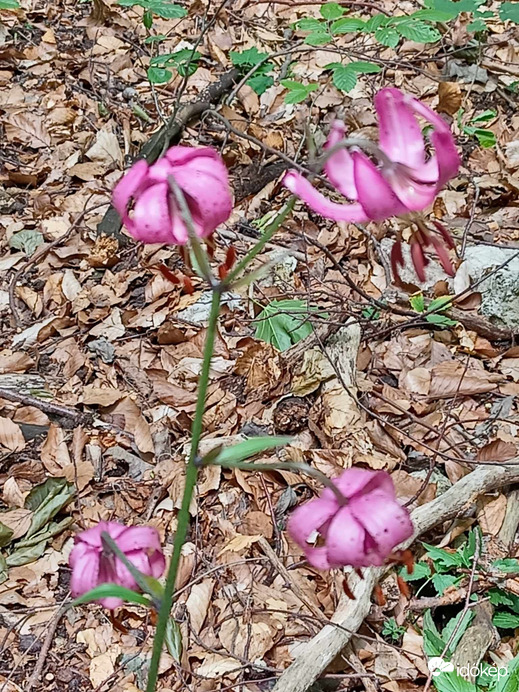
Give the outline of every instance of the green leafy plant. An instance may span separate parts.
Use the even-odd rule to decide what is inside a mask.
[[[0,10],[15,10],[19,8],[20,6],[18,0],[0,0]]]
[[[229,55],[232,63],[236,67],[241,68],[245,75],[252,67],[258,66],[253,75],[245,82],[249,86],[259,95],[263,94],[268,88],[274,84],[274,77],[269,74],[274,69],[274,64],[268,60],[269,54],[260,52],[255,46],[242,52],[231,51]]]
[[[443,296],[433,299],[426,308],[424,296],[421,292],[410,297],[409,300],[412,308],[419,313],[425,313],[424,317],[426,321],[434,325],[443,327],[454,326],[457,322],[444,314],[452,305],[452,296]]]
[[[398,625],[394,617],[391,617],[386,620],[382,629],[382,636],[394,642],[398,642],[405,633],[405,627]]]
[[[186,9],[179,5],[165,0],[119,0],[119,5],[123,7],[132,7],[137,6],[144,9],[143,18],[143,24],[148,30],[153,26],[153,15],[165,19],[173,19],[185,17],[187,13]]]
[[[291,79],[285,79],[280,82],[288,91],[284,101],[288,104],[296,104],[305,100],[309,95],[309,94],[318,89],[319,85],[316,83],[310,83],[306,85]]]
[[[313,330],[312,325],[308,318],[310,313],[316,314],[315,308],[309,308],[304,300],[294,299],[287,299],[283,300],[274,300],[264,307],[258,316],[255,337],[271,344],[281,351],[285,351],[293,345],[311,334]]]
[[[198,61],[202,55],[199,52],[188,49],[182,49],[176,52],[165,54],[153,57],[150,61],[150,66],[147,73],[150,83],[155,84],[160,84],[169,82],[173,76],[172,69],[175,69],[182,77],[192,75],[198,68]]]
[[[462,131],[467,135],[476,137],[480,145],[484,148],[490,148],[496,145],[496,138],[494,133],[490,130],[480,125],[494,121],[497,116],[497,110],[489,109],[472,118],[469,124],[462,127]],[[460,111],[458,115],[458,123],[459,123],[464,112]]]

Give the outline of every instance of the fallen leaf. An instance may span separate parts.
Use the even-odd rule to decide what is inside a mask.
[[[191,628],[199,635],[206,618],[208,609],[210,604],[215,583],[213,579],[205,579],[191,588],[190,594],[186,602],[186,608],[189,614]]]
[[[502,462],[510,460],[517,456],[517,448],[513,443],[504,441],[500,439],[496,439],[479,449],[476,457],[477,461],[487,462],[489,461]]]
[[[50,146],[52,142],[51,137],[45,126],[41,117],[34,113],[18,113],[11,114],[4,121],[4,127],[5,135],[8,141],[18,141],[23,143],[34,149],[37,149]]]
[[[0,417],[0,445],[12,452],[20,451],[24,449],[26,444],[25,439],[21,430],[20,427],[9,418]]]
[[[438,85],[439,102],[437,107],[437,111],[446,113],[450,115],[455,115],[461,107],[462,97],[461,87],[459,83],[455,82],[440,82]]]

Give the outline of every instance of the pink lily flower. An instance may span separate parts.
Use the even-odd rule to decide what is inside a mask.
[[[184,194],[197,236],[203,238],[210,236],[218,226],[229,218],[233,205],[226,166],[216,151],[208,147],[198,148],[175,146],[169,149],[164,156],[151,166],[144,160],[136,161],[113,190],[113,205],[120,215],[125,226],[134,238],[145,243],[163,243],[183,245],[188,241],[188,232],[172,193],[168,179],[172,177]],[[130,216],[129,207],[133,200],[133,211]]]
[[[320,497],[313,499],[297,508],[291,515],[288,522],[288,533],[304,551],[308,562],[318,569],[338,568],[349,565],[355,568],[383,565],[396,546],[412,536],[413,526],[407,509],[398,503],[391,477],[386,472],[349,468],[333,481],[345,498],[345,503],[341,505],[332,490],[325,488]],[[309,541],[315,542],[315,533],[319,534],[319,545],[313,545]]]
[[[450,128],[443,118],[417,99],[389,86],[379,91],[375,98],[375,106],[379,119],[379,146],[366,141],[364,147],[378,159],[378,166],[361,150],[362,144],[350,151],[339,144],[345,139],[346,127],[341,121],[334,121],[325,146],[328,150],[337,148],[326,161],[324,170],[332,185],[352,203],[346,204],[333,202],[317,191],[307,179],[296,171],[290,171],[284,176],[283,184],[316,212],[330,219],[355,223],[383,220],[393,216],[403,216],[429,207],[444,184],[458,173],[460,160]],[[412,256],[418,258],[418,270],[424,245],[431,245],[438,251],[438,242],[422,230],[422,236],[415,238],[422,248]],[[423,118],[431,128],[427,138],[435,152],[429,157],[418,118]],[[446,271],[452,274],[453,270],[447,253],[442,253],[439,258]],[[396,247],[392,266],[400,263],[401,248]],[[427,243],[421,242],[427,237]]]
[[[126,566],[114,555],[106,552],[101,536],[102,532],[107,532],[132,564],[144,575],[158,578],[164,572],[165,560],[161,547],[157,529],[145,526],[125,526],[116,522],[99,522],[96,526],[81,533],[75,537],[75,544],[68,561],[72,569],[70,586],[73,597],[77,597],[104,583],[111,583],[135,590],[139,588]],[[113,609],[123,605],[123,600],[111,596],[98,601],[106,608]]]

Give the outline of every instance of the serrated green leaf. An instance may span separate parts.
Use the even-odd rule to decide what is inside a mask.
[[[351,17],[346,17],[338,20],[332,23],[330,30],[333,35],[339,35],[363,30],[365,28],[366,22],[358,18]]]
[[[0,10],[15,10],[19,8],[20,6],[19,2],[16,0],[0,0]]]
[[[390,18],[382,14],[376,14],[367,21],[364,28],[364,31],[369,32],[373,32],[382,27],[384,27],[389,23]]]
[[[310,93],[318,89],[319,85],[315,83],[311,83],[307,85],[291,80],[285,79],[287,80],[281,80],[281,85],[288,89],[288,93],[285,97],[285,103],[290,104],[296,104],[305,100]]]
[[[164,19],[173,19],[185,17],[187,13],[186,9],[177,4],[156,0],[151,0],[147,4],[147,8],[154,14]]]
[[[423,294],[420,293],[416,295],[410,296],[409,301],[411,306],[415,311],[420,313],[424,312],[425,308],[425,303]]]
[[[306,31],[316,32],[325,31],[325,25],[321,20],[313,18],[305,18],[296,22],[297,28]]]
[[[493,690],[493,692],[516,692],[519,688],[519,656],[515,656],[512,660],[508,662],[506,676],[500,676],[498,680],[497,684]]]
[[[432,560],[436,567],[445,568],[459,567],[463,566],[463,557],[457,552],[449,552],[446,550],[423,542],[422,543],[426,550],[427,554]]]
[[[347,11],[346,9],[342,7],[337,3],[333,2],[330,2],[323,5],[320,9],[320,13],[323,18],[329,21],[337,19],[343,16]]]
[[[30,256],[34,253],[36,249],[44,243],[43,235],[38,231],[31,229],[25,229],[12,235],[9,241],[10,248],[12,248],[21,250]]]
[[[433,620],[430,609],[424,613],[423,620],[423,645],[425,653],[429,657],[441,656],[442,653],[445,647],[445,643],[441,637]]]
[[[519,561],[515,558],[496,559],[492,564],[492,568],[499,571],[507,573],[519,573]]]
[[[504,629],[514,629],[519,627],[519,615],[505,611],[501,611],[494,614],[493,621],[494,626]]]
[[[168,82],[173,78],[173,73],[169,69],[156,67],[149,67],[147,71],[148,80],[152,84],[163,84]]]
[[[413,572],[409,575],[406,568],[402,568],[400,574],[404,579],[406,581],[417,581],[425,579],[429,579],[431,576],[431,570],[429,565],[425,562],[417,562],[414,566]]]
[[[471,22],[467,26],[467,30],[474,33],[480,33],[484,32],[488,30],[488,28],[484,20],[480,18],[478,18]]]
[[[126,602],[131,602],[147,606],[151,606],[151,602],[149,598],[139,593],[116,584],[106,583],[98,586],[74,600],[70,606],[75,606],[92,602],[107,598],[118,598]]]
[[[422,9],[424,10],[419,10],[411,14],[410,17],[426,21],[437,22],[447,22],[453,18],[452,12],[448,12],[434,9]]]
[[[451,672],[441,672],[438,676],[434,678],[434,685],[436,688],[437,692],[477,692],[477,688],[473,683],[468,681],[460,675],[455,670]]]
[[[269,88],[274,84],[274,79],[272,76],[264,75],[256,75],[247,80],[247,85],[251,87],[256,94],[261,95]]]
[[[330,42],[332,37],[328,32],[315,32],[310,34],[305,38],[304,43],[309,45],[314,46],[324,45]]]
[[[493,121],[497,116],[497,111],[493,109],[488,109],[483,112],[473,117],[471,121],[472,124],[481,123],[487,123]]]
[[[368,74],[372,74],[379,73],[382,69],[380,65],[371,62],[363,61],[356,61],[348,64],[348,68],[352,70],[357,73]]]
[[[409,40],[420,43],[431,43],[441,40],[441,33],[434,27],[424,22],[410,20],[410,21],[398,23],[397,30],[401,35]]]
[[[286,436],[264,436],[260,436],[251,438],[231,446],[221,448],[218,454],[212,463],[218,465],[224,465],[242,461],[265,451],[290,444],[293,438]]]
[[[459,577],[457,577],[451,574],[447,574],[437,573],[432,576],[432,582],[439,596],[443,595],[446,589],[447,589],[458,583],[462,579]]]
[[[502,2],[499,10],[499,14],[500,18],[504,21],[509,20],[515,23],[519,24],[519,2]]]
[[[357,82],[357,76],[355,72],[350,69],[349,65],[345,66],[342,65],[335,68],[333,72],[333,82],[336,88],[343,91],[348,92],[354,88]]]
[[[256,47],[252,47],[244,51],[239,52],[235,51],[230,51],[229,56],[233,65],[236,66],[243,66],[253,67],[268,57],[268,54],[260,52]]]
[[[459,641],[471,623],[475,615],[474,610],[462,610],[457,615],[450,619],[443,629],[441,635],[443,640],[449,643],[449,647],[448,652],[453,654]]]
[[[393,48],[395,48],[399,42],[401,37],[400,33],[392,27],[381,27],[375,31],[374,35],[377,41],[383,45]]]

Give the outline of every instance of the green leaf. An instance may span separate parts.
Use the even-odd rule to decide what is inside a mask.
[[[477,692],[476,686],[459,675],[455,670],[451,672],[441,672],[438,676],[434,678],[434,684],[438,692]]]
[[[8,545],[11,541],[12,536],[14,532],[12,529],[5,525],[0,521],[0,547],[4,547]]]
[[[467,26],[467,30],[474,33],[480,33],[484,32],[488,30],[487,24],[485,22],[482,18],[478,18],[471,22]]]
[[[153,13],[148,9],[143,13],[142,22],[145,28],[149,30],[152,28],[153,24]]]
[[[316,32],[325,31],[325,27],[322,21],[318,19],[312,18],[306,18],[299,20],[296,24],[297,28],[306,31]]]
[[[446,327],[451,326],[456,326],[457,322],[445,315],[436,313],[434,314],[426,315],[425,317],[426,321],[433,325]]]
[[[472,124],[485,122],[489,122],[493,120],[497,117],[497,111],[493,109],[488,109],[472,118],[471,122]]]
[[[448,12],[434,9],[426,9],[413,12],[410,17],[427,21],[443,23],[448,21],[453,18],[452,12]]]
[[[310,312],[315,313],[315,308],[309,310],[304,300],[272,300],[257,317],[257,325],[255,337],[272,344],[281,351],[287,350],[292,345],[312,333],[312,327],[310,322],[307,318]]]
[[[9,567],[21,566],[37,560],[45,551],[47,540],[44,540],[36,544],[20,548],[19,548],[6,557],[6,565]]]
[[[382,14],[377,14],[370,18],[365,24],[364,31],[369,32],[373,32],[382,27],[385,27],[391,19]]]
[[[147,70],[148,81],[152,84],[163,84],[168,82],[173,78],[173,73],[169,70],[165,68],[149,67]]]
[[[478,140],[479,144],[484,148],[490,148],[496,144],[496,138],[494,133],[490,130],[465,125],[463,128],[464,133],[470,136],[475,136]]]
[[[244,66],[253,67],[269,56],[267,53],[261,53],[256,47],[252,47],[244,51],[239,52],[235,51],[230,51],[229,56],[233,65],[236,66]]]
[[[331,41],[331,35],[327,32],[322,31],[320,32],[315,32],[308,35],[305,39],[304,43],[313,46],[325,45]]]
[[[432,300],[428,307],[428,310],[437,311],[442,311],[447,309],[452,306],[452,296],[448,295],[444,295],[446,296],[441,296],[436,298]]]
[[[347,10],[338,4],[334,2],[330,2],[323,5],[320,9],[321,16],[325,19],[330,21],[337,19],[341,17],[345,14]]]
[[[221,448],[217,456],[212,462],[217,465],[224,465],[242,461],[265,451],[292,443],[292,438],[287,436],[260,436],[258,437],[253,437],[244,441],[231,446]]]
[[[400,575],[407,581],[417,581],[425,579],[429,579],[431,576],[431,570],[429,565],[425,562],[417,562],[414,566],[413,572],[409,575],[406,568],[402,568]]]
[[[519,688],[519,656],[517,656],[508,663],[506,676],[501,675],[498,680],[497,684],[493,691],[494,692],[516,692]]]
[[[346,17],[338,20],[332,23],[330,30],[333,35],[337,35],[349,33],[363,30],[367,23],[360,19],[351,17]]]
[[[398,31],[391,27],[381,27],[375,31],[375,36],[376,40],[383,45],[390,47],[395,48],[399,42],[401,37]]]
[[[162,42],[168,38],[166,35],[162,34],[159,34],[151,36],[147,37],[144,41],[144,44],[152,44]]]
[[[7,580],[8,576],[8,568],[6,560],[4,556],[0,553],[0,584],[4,583]]]
[[[349,65],[347,66],[340,65],[340,66],[335,68],[333,72],[333,83],[337,89],[347,92],[351,91],[355,86],[357,82],[357,76],[354,71],[350,69]]]
[[[474,610],[462,610],[446,624],[442,631],[442,639],[447,642],[449,642],[449,652],[454,652],[458,643],[472,621],[475,615]],[[451,636],[454,635],[451,642]]]
[[[261,95],[269,88],[274,84],[274,79],[272,76],[264,75],[257,75],[252,77],[247,80],[247,85],[251,87],[256,94]]]
[[[12,248],[21,250],[30,256],[34,253],[36,249],[44,243],[43,235],[38,231],[30,229],[26,229],[16,233],[10,238],[9,243],[10,247]]]
[[[116,584],[106,583],[98,586],[77,598],[70,605],[75,606],[106,598],[119,598],[124,601],[144,605],[149,607],[152,605],[150,599],[145,596],[134,591]]]
[[[174,3],[169,3],[165,0],[152,0],[146,4],[147,8],[154,14],[164,19],[170,19],[181,18],[187,15],[186,9]]]
[[[492,605],[497,606],[504,605],[508,607],[513,611],[519,614],[519,596],[511,593],[511,592],[495,588],[497,589],[491,589],[488,593],[489,598]]]
[[[412,21],[402,22],[398,24],[397,29],[400,34],[409,40],[420,43],[431,43],[441,40],[441,33],[434,27],[421,21]]]
[[[496,559],[492,564],[492,568],[501,572],[510,573],[519,573],[519,560],[515,558]]]
[[[280,82],[288,91],[288,93],[285,97],[285,103],[290,104],[296,104],[305,100],[310,93],[318,89],[319,85],[315,83],[311,83],[307,85],[301,83],[293,80],[285,79]]]
[[[170,617],[167,623],[165,637],[165,641],[167,649],[170,654],[177,662],[180,661],[182,653],[182,636],[180,628],[177,622]]]
[[[461,577],[457,577],[451,574],[436,573],[432,577],[432,582],[439,596],[444,594],[445,590],[459,582],[461,579]]]
[[[431,611],[427,610],[423,617],[423,645],[425,653],[429,657],[441,656],[444,649],[445,645],[437,629],[432,617]]]
[[[19,2],[16,0],[0,0],[0,10],[14,10],[19,8],[20,6]]]
[[[494,626],[504,629],[514,629],[519,627],[519,615],[504,611],[496,612],[493,618],[493,622]]]
[[[432,560],[436,567],[447,569],[454,567],[459,567],[464,566],[463,557],[457,552],[452,553],[432,545],[430,545],[424,542],[423,545],[426,549],[427,554]]]
[[[519,3],[515,2],[502,2],[500,7],[499,14],[500,18],[504,21],[509,20],[515,23],[519,23]]]
[[[30,538],[42,528],[64,507],[68,504],[75,494],[75,489],[73,484],[68,482],[63,478],[49,478],[44,483],[37,486],[29,493],[25,500],[25,508],[32,510],[34,513],[32,518],[31,525],[26,535],[26,539]]]
[[[411,306],[416,312],[421,313],[425,311],[425,303],[423,294],[419,292],[419,294],[411,296],[409,300]]]
[[[379,73],[382,69],[380,65],[371,62],[361,61],[356,61],[348,64],[348,68],[352,70],[357,73],[369,74],[372,73]]]

